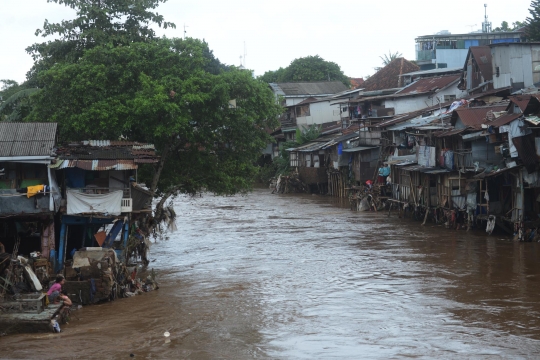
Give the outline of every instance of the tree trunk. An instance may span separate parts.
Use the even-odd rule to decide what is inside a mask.
[[[171,149],[173,140],[170,140],[166,146],[164,147],[156,172],[153,177],[151,185],[150,190],[154,195],[160,178],[161,173],[163,169],[168,156]]]

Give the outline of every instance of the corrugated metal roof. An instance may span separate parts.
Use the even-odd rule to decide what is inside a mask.
[[[348,90],[346,85],[339,81],[327,81],[325,82],[309,82],[287,83],[271,83],[270,85],[276,93],[281,94],[281,93],[286,96],[301,95],[325,95],[334,94]]]
[[[360,151],[369,150],[377,148],[378,147],[359,146],[361,147],[357,147],[345,149],[341,150],[344,152],[356,152]]]
[[[516,95],[514,96],[509,96],[508,98],[510,101],[518,106],[522,112],[524,112],[531,99],[531,95]]]
[[[440,121],[451,116],[448,114],[440,114],[438,115],[434,115],[421,118],[415,118],[393,126],[388,127],[387,130],[393,131],[397,131],[420,126],[428,124],[434,121]]]
[[[56,169],[75,168],[79,168],[85,170],[99,171],[112,170],[134,170],[138,168],[138,165],[132,160],[60,160],[53,164],[48,167]]]
[[[435,135],[437,137],[444,137],[456,135],[461,133],[470,129],[471,128],[466,127],[465,128],[449,130]]]
[[[515,120],[523,115],[524,114],[516,114],[512,113],[514,114],[506,114],[501,116],[495,120],[491,121],[488,121],[484,124],[489,125],[495,127],[499,127],[507,124]]]
[[[476,46],[468,48],[472,54],[485,80],[490,80],[493,78],[492,71],[492,62],[491,49],[487,46]]]
[[[492,106],[490,107],[484,107],[462,108],[458,108],[454,111],[461,120],[464,125],[476,128],[479,128],[486,120],[486,114],[490,111],[497,112],[506,110],[506,106]]]
[[[428,70],[424,70],[416,71],[404,74],[401,76],[405,76],[426,75],[430,75],[444,73],[457,72],[462,70],[462,66],[457,68],[440,68]]]
[[[56,137],[57,123],[28,123],[6,122],[0,122],[0,157],[25,156],[49,156],[54,155],[54,149]]]
[[[449,75],[445,76],[425,78],[419,79],[406,87],[395,94],[396,96],[400,96],[420,94],[429,92],[433,92],[444,88],[459,80],[460,75]]]

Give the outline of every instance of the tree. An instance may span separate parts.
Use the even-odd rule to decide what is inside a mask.
[[[255,164],[260,151],[270,140],[264,129],[275,127],[281,109],[275,102],[272,92],[265,83],[252,78],[250,72],[221,66],[205,42],[193,39],[163,39],[146,42],[135,42],[125,46],[112,47],[101,45],[89,50],[75,63],[58,64],[38,74],[38,82],[42,90],[34,96],[35,106],[27,120],[55,121],[60,123],[60,141],[90,139],[118,139],[121,135],[131,140],[155,143],[161,159],[157,167],[142,169],[140,174],[153,191],[194,193],[203,189],[220,194],[232,194],[249,189],[257,171]],[[235,100],[235,106],[229,104],[230,100]]]
[[[267,83],[272,83],[281,82],[285,69],[281,67],[278,70],[265,72],[262,76],[259,76],[259,80],[260,80]]]
[[[531,17],[527,17],[525,21],[526,27],[526,33],[529,41],[540,41],[540,0],[533,0],[530,5],[529,12]]]
[[[0,81],[3,84],[0,88],[0,121],[20,121],[30,113],[32,107],[32,103],[30,96],[39,90],[35,88],[29,88],[27,83],[19,84],[15,81],[5,79]]]
[[[508,22],[506,21],[502,21],[501,26],[493,29],[493,32],[508,32],[515,31],[525,26],[525,22],[523,22],[517,21],[512,23],[512,27],[510,27]]]
[[[342,81],[345,85],[350,86],[350,81],[337,64],[333,62],[326,61],[317,55],[315,56],[309,56],[293,60],[289,66],[283,69],[281,68],[275,71],[266,72],[260,79],[266,82],[298,82],[321,81]]]
[[[37,72],[51,67],[58,62],[73,62],[82,56],[84,51],[99,45],[117,46],[130,44],[136,42],[150,41],[155,38],[155,32],[149,25],[153,23],[166,28],[176,26],[172,23],[164,21],[163,16],[151,10],[168,0],[48,0],[46,1],[64,5],[76,10],[77,17],[72,20],[65,20],[60,23],[50,23],[46,19],[42,29],[37,29],[35,34],[44,37],[54,35],[59,36],[58,40],[34,44],[26,49],[35,61],[35,65],[28,74],[29,79],[35,81]]]
[[[394,60],[398,58],[402,57],[402,53],[398,52],[393,53],[389,50],[388,54],[383,54],[383,56],[380,56],[380,58],[383,62],[383,66],[385,66],[387,65]]]

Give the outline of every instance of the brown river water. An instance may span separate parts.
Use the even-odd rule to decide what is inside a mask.
[[[268,189],[258,189],[246,196],[222,197],[180,197],[175,200],[178,231],[152,245],[151,265],[159,274],[160,290],[139,296],[87,307],[75,312],[72,320],[60,334],[23,334],[0,337],[0,358],[71,359],[129,359],[184,359],[321,359],[460,358],[540,358],[540,246],[536,243],[514,243],[501,237],[446,229],[380,213],[355,213],[332,198],[306,195],[272,195]],[[164,331],[170,331],[169,342],[164,336]]]

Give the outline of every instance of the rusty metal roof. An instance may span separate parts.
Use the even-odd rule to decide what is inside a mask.
[[[437,137],[444,137],[456,135],[471,129],[472,128],[466,127],[465,128],[455,129],[450,130],[441,132],[437,134],[434,135]]]
[[[59,169],[72,168],[76,167],[85,170],[99,171],[112,170],[134,170],[138,168],[138,165],[132,160],[58,160],[55,164],[51,165],[50,168]]]
[[[516,95],[514,96],[509,96],[508,98],[510,101],[518,106],[522,112],[524,112],[531,99],[531,95]]]
[[[479,128],[486,120],[486,115],[489,111],[498,112],[506,110],[506,106],[492,106],[488,107],[483,107],[461,108],[457,108],[454,112],[461,120],[465,126],[469,126],[475,128]]]
[[[485,80],[492,80],[493,77],[492,72],[492,60],[491,51],[490,47],[486,46],[475,46],[469,48],[470,54],[471,52]]]
[[[514,114],[507,114],[503,115],[496,119],[495,120],[486,122],[486,124],[495,127],[499,127],[507,124],[515,120],[523,115],[523,114],[520,113],[516,114],[512,113]]]
[[[275,92],[286,96],[303,95],[324,95],[335,94],[344,91],[348,89],[346,85],[339,81],[323,81],[321,82],[305,82],[291,83],[293,82],[285,83],[271,83],[270,85],[274,90]]]
[[[141,163],[155,163],[159,161],[159,157],[156,154],[154,145],[142,143],[122,141],[93,140],[77,143],[73,143],[68,146],[62,147],[57,150],[58,158],[64,160],[85,160],[92,161],[111,160],[120,163],[119,161],[128,160],[130,164]],[[88,167],[90,165],[84,165]]]
[[[49,156],[54,155],[54,151],[57,129],[57,123],[28,123],[6,122],[0,122],[0,157],[31,156]]]
[[[408,96],[412,95],[425,93],[432,92],[445,88],[453,83],[458,81],[461,75],[448,75],[446,76],[424,78],[417,80],[395,94],[397,96]],[[391,95],[388,96],[391,97]]]

